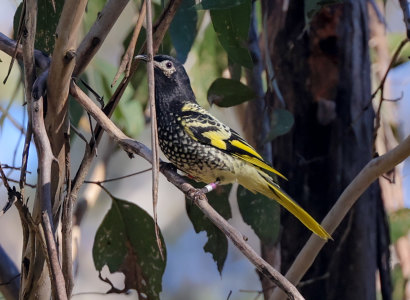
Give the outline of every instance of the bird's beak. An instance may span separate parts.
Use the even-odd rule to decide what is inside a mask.
[[[149,61],[148,60],[148,56],[146,55],[138,55],[134,57],[134,59],[146,61],[145,62]]]

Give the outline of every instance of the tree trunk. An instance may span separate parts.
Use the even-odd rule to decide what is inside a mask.
[[[313,19],[309,27],[305,27],[304,7],[295,1],[291,1],[287,12],[280,8],[281,1],[264,1],[262,13],[267,14],[268,29],[286,14],[284,25],[279,30],[274,40],[269,38],[270,57],[275,69],[275,73],[287,107],[294,114],[295,124],[290,133],[273,141],[273,155],[276,167],[289,178],[289,182],[282,184],[287,192],[319,222],[329,210],[343,190],[372,157],[374,111],[368,104],[371,99],[370,82],[370,67],[368,41],[367,0],[347,0],[340,4],[323,7]],[[374,184],[361,198],[333,236],[334,240],[326,245],[301,283],[301,290],[306,299],[376,299],[375,277],[377,268],[377,209],[382,209],[378,184]],[[287,270],[310,234],[296,219],[287,213],[282,214],[283,233],[281,241],[282,257],[282,272]],[[271,103],[275,103],[275,96],[271,95]]]

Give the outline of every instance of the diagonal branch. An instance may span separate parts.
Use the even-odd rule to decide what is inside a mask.
[[[98,16],[97,19],[79,46],[77,50],[77,57],[76,64],[75,68],[73,72],[74,76],[77,76],[83,72],[91,60],[95,55],[100,48],[108,34],[127,4],[128,4],[129,0],[109,0],[101,12]]]
[[[115,76],[111,85],[111,87],[115,85],[118,79],[124,71],[125,77],[129,77],[130,73],[130,69],[132,64],[133,59],[136,45],[139,35],[141,29],[145,18],[146,12],[146,1],[144,1],[140,10],[137,22],[135,26],[131,40],[129,43],[128,47],[123,57],[119,68]]]
[[[210,206],[204,193],[199,192],[199,198],[193,197],[193,194],[198,191],[189,184],[178,174],[173,170],[165,167],[160,170],[170,182],[190,197],[209,219],[229,237],[240,251],[251,261],[260,272],[275,283],[279,288],[283,289],[290,299],[304,299],[294,286],[290,284],[282,275],[259,256],[245,241],[243,236],[238,230],[233,227]],[[151,163],[152,163],[152,152],[144,145],[132,139],[124,134],[98,107],[73,81],[70,87],[70,93],[94,118],[116,143],[117,142],[126,152],[137,154]]]
[[[322,222],[322,226],[331,234],[333,233],[351,208],[359,198],[374,181],[400,163],[410,155],[410,135],[397,146],[383,155],[373,159],[367,164],[347,187],[343,192],[335,204]],[[303,276],[312,264],[319,252],[325,244],[323,240],[312,235],[295,260],[286,275],[286,276],[293,284],[297,285]],[[270,300],[279,300],[284,296],[280,291],[275,290]]]

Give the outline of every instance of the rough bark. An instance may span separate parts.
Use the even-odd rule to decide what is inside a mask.
[[[371,108],[365,109],[370,99],[370,67],[368,47],[367,1],[360,0],[324,7],[313,19],[308,30],[304,32],[305,22],[303,6],[291,0],[283,27],[269,46],[271,60],[288,109],[294,114],[295,124],[291,133],[275,140],[273,144],[273,154],[276,162],[275,166],[290,178],[284,188],[319,221],[320,221],[346,186],[372,157],[372,139],[374,114]],[[378,184],[374,184],[360,199],[333,237],[335,241],[327,244],[304,279],[306,283],[301,285],[302,294],[308,299],[376,299],[375,286],[377,239],[377,210],[382,209]],[[290,215],[283,212],[282,258],[282,270],[286,271],[307,239],[309,232]],[[278,16],[286,13],[275,8],[274,2],[265,1],[263,7],[268,16],[268,29]],[[275,102],[273,94],[271,103]]]

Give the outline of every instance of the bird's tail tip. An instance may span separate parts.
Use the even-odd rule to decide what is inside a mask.
[[[273,198],[286,209],[291,213],[298,219],[309,229],[315,234],[326,241],[333,240],[332,236],[312,217],[301,207],[295,202],[284,192],[277,186],[270,183],[268,183],[269,187],[273,194]]]

